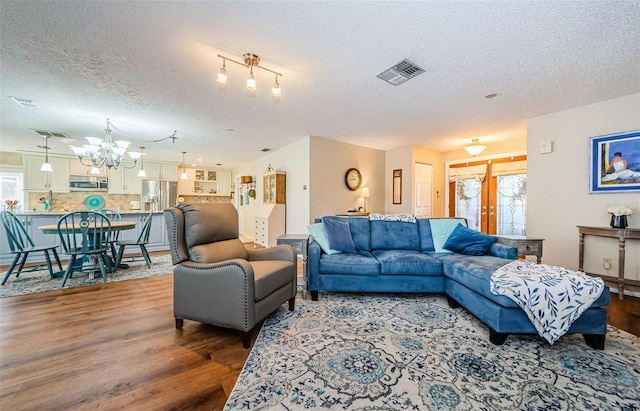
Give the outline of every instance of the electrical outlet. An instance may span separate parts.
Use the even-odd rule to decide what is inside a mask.
[[[602,258],[603,268],[608,270],[611,269],[612,265],[612,259],[610,258]]]

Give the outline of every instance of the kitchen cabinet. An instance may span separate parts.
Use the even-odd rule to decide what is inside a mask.
[[[121,166],[116,169],[111,168],[109,171],[108,190],[108,194],[141,194],[141,178],[138,177],[139,167],[139,162],[134,168],[126,168]],[[134,163],[124,163],[127,167],[131,167]]]
[[[186,180],[178,179],[178,189],[179,195],[192,195],[194,188],[193,182],[195,179],[195,169],[191,168],[184,168],[185,172],[188,178]]]
[[[231,172],[227,170],[196,168],[185,168],[188,180],[179,180],[179,195],[212,196],[230,196],[231,192]]]
[[[59,235],[45,234],[37,228],[44,225],[56,224],[62,214],[36,214],[32,215],[24,214],[17,214],[18,219],[25,227],[28,233],[35,245],[60,245],[60,240]],[[0,265],[9,265],[15,256],[10,253],[10,249],[7,237],[4,232],[0,239]],[[29,255],[27,262],[44,262],[44,255],[41,253],[33,253]],[[65,255],[59,247],[56,251],[63,260]]]
[[[264,205],[258,208],[256,212],[255,220],[254,247],[258,245],[266,247],[271,247],[277,245],[277,237],[286,233],[285,227],[286,221],[285,208],[285,204],[273,204],[269,205]]]
[[[107,177],[107,167],[104,166],[97,169],[101,172],[98,174],[91,174],[90,172],[92,167],[84,165],[79,159],[75,158],[69,160],[69,167],[70,175],[79,176],[91,176],[100,177],[98,176]]]
[[[232,177],[230,171],[220,170],[218,172],[218,196],[227,196],[227,197],[231,195],[231,183]]]
[[[163,213],[154,213],[152,219],[152,223],[149,236],[149,242],[145,247],[150,251],[169,250],[169,245],[165,225],[164,217]],[[137,240],[148,217],[149,213],[123,213],[121,220],[125,221],[135,222],[137,226],[133,229],[120,231],[119,239],[124,240]],[[134,247],[129,248],[125,248],[125,253],[135,252]]]
[[[45,158],[44,156],[24,156],[24,163],[23,167],[24,177],[24,191],[38,191],[69,192],[69,159],[49,156],[49,161],[54,172],[41,172],[40,169]]]
[[[263,204],[285,204],[286,200],[286,192],[285,190],[286,176],[284,172],[279,171],[268,174],[263,177]]]
[[[144,162],[144,168],[146,175],[145,179],[154,179],[172,181],[178,181],[178,168],[177,164],[168,164],[152,162]]]

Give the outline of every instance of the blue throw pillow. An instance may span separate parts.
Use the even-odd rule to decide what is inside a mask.
[[[353,240],[348,222],[335,219],[323,219],[323,226],[328,242],[330,248],[336,250],[352,253],[355,253],[355,245]]]
[[[448,238],[443,247],[444,248],[457,253],[468,255],[479,256],[487,254],[492,245],[496,240],[496,238],[481,232],[465,227],[461,224],[456,227]]]
[[[331,249],[324,231],[322,223],[317,223],[312,225],[306,226],[309,233],[313,238],[320,246],[323,251],[327,254],[334,254],[341,253],[341,251]]]
[[[466,226],[466,220],[461,218],[429,218],[429,222],[431,229],[431,234],[433,242],[433,245],[435,252],[442,253],[442,252],[446,253],[451,252],[443,247],[443,246],[454,229],[460,224]]]

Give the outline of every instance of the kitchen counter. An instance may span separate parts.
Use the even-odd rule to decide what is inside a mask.
[[[77,210],[59,211],[55,210],[53,211],[38,211],[32,212],[28,211],[24,212],[15,212],[14,214],[17,216],[47,216],[56,215],[61,216],[70,212],[75,211],[91,211],[89,210]],[[121,211],[120,213],[121,215],[138,214],[148,214],[148,211],[143,211],[137,210],[139,211]],[[154,211],[153,214],[162,214],[164,211]]]
[[[28,233],[36,244],[60,244],[59,237],[49,233],[45,233],[38,228],[42,226],[56,224],[61,216],[70,211],[60,211],[55,209],[52,211],[46,211],[42,210],[38,211],[14,213],[25,227]],[[150,251],[161,251],[169,250],[169,243],[162,211],[154,211],[150,232],[149,243],[146,248]],[[124,240],[135,240],[137,239],[147,217],[148,211],[129,211],[121,211],[122,221],[136,222],[136,225],[134,229],[121,232],[120,238]],[[3,233],[0,237],[0,265],[6,265],[10,264],[14,256],[10,251],[7,237],[1,227],[0,229]],[[43,262],[44,257],[42,253],[30,253],[27,262]],[[62,259],[64,254],[59,250]],[[79,211],[90,211],[84,209]]]

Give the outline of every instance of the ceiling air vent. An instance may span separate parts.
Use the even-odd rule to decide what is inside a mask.
[[[66,134],[62,133],[48,131],[35,129],[29,129],[44,137],[60,138],[65,139],[69,139],[69,138]]]
[[[377,75],[377,77],[395,86],[399,85],[416,76],[425,72],[425,70],[419,67],[408,60],[405,59]]]
[[[10,96],[9,98],[21,106],[25,108],[33,109],[37,109],[38,107],[37,103],[33,100],[23,98],[15,97]]]

